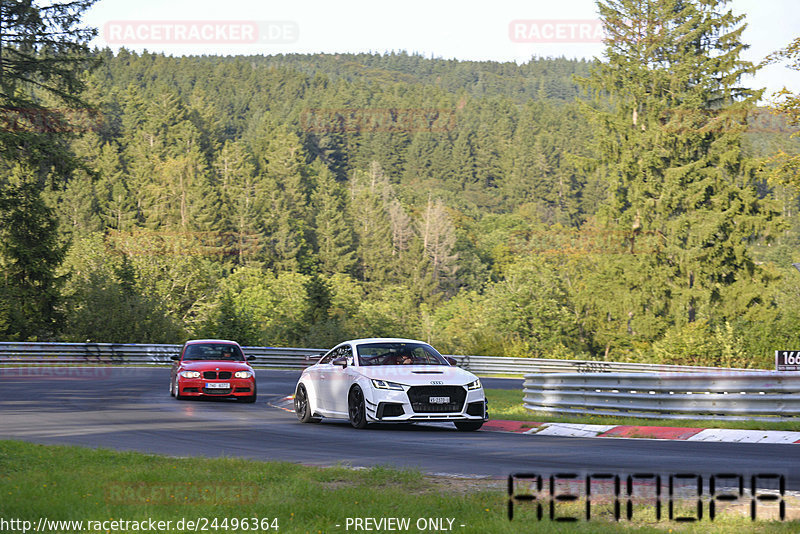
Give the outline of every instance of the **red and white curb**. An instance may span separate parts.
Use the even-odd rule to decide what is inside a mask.
[[[760,443],[800,444],[800,432],[723,429],[706,429],[698,428],[585,424],[528,422],[524,421],[490,420],[483,425],[482,431],[518,433],[528,435],[572,437],[644,439],[719,442]],[[294,412],[293,396],[288,396],[268,405],[284,410]]]
[[[754,443],[800,443],[800,432],[724,429],[713,429],[645,426],[579,424],[563,423],[547,423],[512,421],[495,420],[484,423],[483,430],[518,433],[522,434],[573,437],[622,438],[696,441]]]
[[[280,409],[285,411],[294,412],[294,394],[280,399],[276,401],[267,403],[269,406]]]

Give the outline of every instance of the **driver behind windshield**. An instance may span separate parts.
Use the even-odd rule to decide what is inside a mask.
[[[364,366],[387,365],[448,365],[442,356],[434,349],[428,345],[423,343],[399,342],[378,342],[361,344],[357,347],[358,365]]]
[[[230,345],[208,344],[198,344],[187,347],[184,357],[185,360],[202,360],[211,361],[215,360],[230,361],[244,361],[240,351],[234,346]]]

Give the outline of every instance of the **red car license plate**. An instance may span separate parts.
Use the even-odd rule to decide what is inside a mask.
[[[230,384],[228,383],[207,383],[206,386],[207,389],[226,389],[230,388]]]

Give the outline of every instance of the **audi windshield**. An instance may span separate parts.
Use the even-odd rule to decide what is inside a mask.
[[[357,349],[359,365],[364,366],[393,365],[449,365],[442,355],[429,345],[417,343],[370,343],[357,345]]]

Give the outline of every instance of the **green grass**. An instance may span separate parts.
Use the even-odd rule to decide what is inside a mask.
[[[521,390],[486,389],[485,393],[489,402],[490,419],[499,419],[521,421],[576,423],[583,424],[624,425],[685,427],[692,428],[719,428],[753,430],[773,430],[800,431],[800,421],[775,422],[757,421],[684,420],[639,418],[618,416],[574,416],[551,414],[543,412],[533,412],[523,407],[523,394]]]
[[[418,518],[455,518],[454,532],[479,533],[556,532],[615,532],[621,529],[643,532],[725,532],[735,528],[761,532],[796,532],[798,523],[756,522],[737,517],[685,527],[677,523],[645,521],[635,523],[602,521],[562,524],[536,520],[527,510],[519,510],[521,520],[507,521],[505,487],[501,480],[487,481],[432,478],[416,472],[381,467],[359,470],[344,467],[320,468],[277,462],[261,462],[238,459],[180,458],[76,447],[48,446],[12,441],[0,441],[0,518],[29,520],[36,523],[41,516],[53,520],[107,521],[119,519],[131,521],[152,520],[177,522],[183,518],[277,518],[280,532],[344,532],[347,517],[409,517],[414,524]],[[216,532],[244,532],[231,527]],[[114,528],[110,534],[127,531]],[[167,532],[177,532],[173,525]]]

